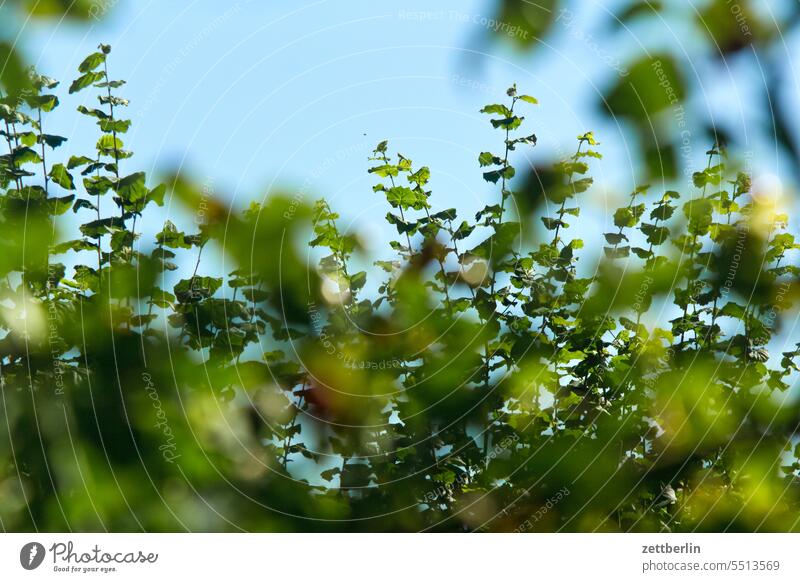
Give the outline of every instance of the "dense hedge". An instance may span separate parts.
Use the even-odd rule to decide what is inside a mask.
[[[642,184],[613,216],[614,230],[586,248],[569,227],[593,188],[589,169],[602,155],[592,132],[579,136],[574,155],[555,165],[542,185],[545,213],[537,223],[516,211],[512,152],[536,146],[536,137],[521,127],[537,101],[511,87],[505,100],[482,109],[498,132],[497,144],[477,157],[485,179],[496,186],[496,196],[474,218],[440,206],[428,185],[431,171],[379,143],[369,162],[376,196],[386,197],[388,225],[399,239],[366,271],[358,236],[340,231],[336,212],[323,200],[313,205],[274,193],[242,214],[230,212],[189,178],[175,174],[156,187],[133,168],[122,138],[131,125],[120,113],[128,103],[108,70],[110,47],[103,45],[84,61],[68,92],[94,91],[99,105],[77,109],[100,133],[95,152],[65,154],[65,138],[48,133],[47,114],[60,104],[55,81],[34,73],[0,104],[6,153],[0,159],[0,255],[2,419],[8,430],[0,431],[0,522],[5,530],[593,530],[797,530],[798,522],[797,399],[789,388],[795,377],[798,346],[782,347],[775,338],[798,290],[797,245],[773,199],[753,194],[750,176],[733,171],[723,148],[714,144],[691,192],[662,191]],[[203,216],[198,233],[187,234],[168,221],[152,241],[139,236],[144,221],[156,220],[167,195]],[[204,274],[203,249],[214,245],[238,266],[233,272]],[[598,253],[604,247],[596,270],[577,268],[582,252]],[[320,263],[308,265],[307,240]]]

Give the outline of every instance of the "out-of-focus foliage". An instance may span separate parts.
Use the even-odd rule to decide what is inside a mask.
[[[0,90],[6,93],[13,93],[31,89],[25,65],[25,59],[17,43],[20,37],[18,30],[32,21],[47,20],[58,22],[77,22],[88,23],[99,21],[112,11],[119,0],[5,0],[0,6],[0,79]]]
[[[794,134],[791,116],[792,96],[781,92],[780,87],[792,85],[789,40],[800,30],[800,4],[790,0],[763,3],[758,0],[711,0],[693,4],[678,0],[631,0],[599,6],[566,1],[496,0],[496,20],[503,24],[492,28],[498,39],[523,49],[543,53],[551,62],[559,58],[551,52],[557,37],[568,33],[571,43],[586,44],[598,58],[585,64],[585,74],[591,78],[600,70],[609,75],[596,81],[602,90],[595,98],[598,111],[612,118],[619,118],[634,132],[642,154],[641,175],[652,181],[675,178],[681,169],[681,148],[688,132],[696,138],[724,141],[733,135],[742,149],[753,149],[753,134],[760,132],[794,163],[795,173],[800,166],[800,142]],[[725,125],[723,109],[732,104],[713,105],[708,98],[714,92],[712,72],[716,71],[729,80],[741,63],[748,63],[747,90],[733,96],[735,106],[746,110],[752,93],[769,115],[748,120],[747,131]],[[577,29],[584,24],[592,29]]]
[[[604,234],[604,259],[595,275],[580,276],[577,265],[585,242],[568,234],[592,188],[591,167],[602,155],[592,132],[578,136],[575,154],[555,165],[541,189],[551,208],[538,229],[510,219],[514,152],[537,145],[524,120],[537,101],[511,87],[505,100],[482,109],[498,133],[497,144],[476,159],[486,181],[496,186],[498,196],[473,217],[439,206],[429,186],[431,170],[379,143],[369,161],[375,195],[386,199],[387,223],[398,232],[390,253],[368,270],[358,270],[359,237],[340,230],[336,211],[323,199],[311,208],[299,200],[272,194],[242,213],[230,212],[201,186],[178,174],[158,186],[130,166],[122,82],[109,75],[110,46],[102,45],[83,61],[68,93],[94,93],[97,102],[77,109],[99,134],[94,152],[74,152],[47,126],[47,114],[67,97],[54,80],[28,72],[28,91],[4,95],[0,108],[5,153],[0,158],[0,373],[4,430],[0,432],[0,522],[6,530],[579,530],[797,530],[800,502],[797,398],[789,398],[798,349],[770,355],[767,349],[798,291],[797,245],[774,201],[754,194],[747,174],[729,174],[725,151],[715,145],[691,192],[657,191],[642,184],[613,216],[615,230]],[[195,234],[166,222],[152,241],[139,236],[143,221],[156,221],[167,194],[203,217]],[[209,246],[223,252],[236,267],[226,274],[205,271],[202,252]],[[319,263],[309,265],[307,240]],[[62,215],[78,217],[77,230]]]

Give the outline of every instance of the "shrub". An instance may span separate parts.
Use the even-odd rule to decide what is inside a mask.
[[[776,356],[768,352],[797,288],[796,242],[773,202],[753,195],[750,176],[732,171],[725,149],[715,143],[689,194],[638,185],[615,215],[594,274],[578,267],[585,242],[569,234],[593,186],[589,167],[602,157],[592,132],[578,136],[574,155],[554,165],[543,193],[549,210],[537,227],[512,210],[513,152],[536,146],[536,136],[523,130],[525,109],[532,110],[537,100],[510,88],[506,100],[481,110],[498,131],[498,147],[477,156],[485,180],[496,186],[496,197],[472,218],[438,206],[428,183],[432,172],[380,142],[369,159],[375,194],[387,199],[387,224],[398,232],[390,253],[363,271],[359,236],[340,231],[337,214],[324,199],[313,205],[277,194],[241,213],[230,212],[188,177],[174,174],[152,188],[144,172],[133,172],[123,138],[131,123],[119,114],[128,104],[108,69],[111,47],[102,45],[84,61],[68,92],[95,91],[99,108],[77,107],[99,132],[95,151],[56,160],[66,139],[45,132],[47,114],[59,105],[55,81],[32,72],[24,89],[2,98],[0,109],[8,151],[0,161],[2,407],[7,428],[0,437],[0,517],[6,530],[578,530],[797,530],[798,497],[797,402],[788,389],[795,378],[797,347]],[[200,231],[189,235],[168,221],[149,244],[136,229],[155,217],[167,194],[202,213]],[[202,252],[209,244],[224,252],[237,267],[224,277],[203,274]],[[316,267],[306,264],[303,237],[321,259]],[[66,216],[81,220],[77,232]]]

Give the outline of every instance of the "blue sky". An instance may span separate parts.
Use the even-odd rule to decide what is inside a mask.
[[[439,209],[457,205],[465,216],[498,199],[496,189],[482,180],[476,157],[480,151],[501,149],[501,136],[478,111],[486,103],[500,100],[511,83],[540,99],[539,107],[528,107],[527,127],[539,136],[539,145],[532,151],[518,153],[518,170],[531,161],[558,158],[574,151],[576,135],[594,129],[606,158],[593,164],[596,186],[583,201],[585,208],[578,225],[586,239],[598,232],[634,186],[636,147],[625,127],[596,115],[597,96],[616,81],[619,71],[607,63],[614,59],[629,65],[631,40],[653,51],[664,48],[691,55],[701,47],[688,26],[652,27],[630,31],[630,37],[612,38],[594,29],[595,19],[621,2],[583,3],[554,27],[556,32],[537,53],[521,53],[489,32],[495,4],[489,0],[446,0],[435,4],[418,0],[391,2],[322,0],[295,2],[170,2],[110,0],[107,18],[89,27],[48,22],[24,27],[26,56],[43,72],[67,82],[74,78],[78,63],[101,42],[113,44],[110,75],[128,80],[121,93],[132,101],[128,114],[134,122],[125,144],[137,154],[122,171],[183,166],[218,195],[239,208],[276,190],[313,199],[325,195],[344,220],[382,246],[392,233],[378,227],[387,209],[382,197],[372,192],[367,157],[375,144],[384,139],[418,164],[432,167],[433,205]],[[713,108],[717,119],[730,121],[735,131],[746,132],[764,108],[753,105],[757,83],[744,82],[756,73],[746,58],[731,63],[732,72],[699,66],[696,82],[703,82],[698,108]],[[94,139],[88,119],[73,115],[75,106],[91,98],[88,92],[62,97],[62,107],[46,122],[70,139],[68,154],[92,150]],[[759,154],[756,165],[783,174],[752,130],[747,141]],[[170,218],[186,224],[186,215],[170,207]],[[694,149],[700,159],[708,144],[696,143]]]
[[[417,163],[433,167],[434,201],[445,207],[456,204],[473,214],[497,193],[482,180],[476,157],[481,150],[500,149],[501,137],[478,112],[483,104],[503,99],[505,89],[514,82],[541,100],[541,106],[528,110],[528,127],[540,137],[539,151],[529,152],[532,159],[550,158],[573,151],[575,135],[596,127],[598,120],[578,99],[586,81],[576,74],[565,77],[556,65],[513,50],[508,43],[494,43],[484,21],[493,15],[492,3],[481,0],[438,3],[434,11],[427,2],[378,3],[362,1],[195,3],[128,2],[121,0],[103,22],[90,28],[46,25],[27,28],[27,53],[43,72],[69,82],[82,58],[100,42],[112,43],[111,74],[129,81],[121,92],[132,100],[129,112],[134,123],[125,144],[137,154],[128,166],[152,170],[181,164],[231,202],[241,206],[275,188],[314,197],[326,195],[347,220],[367,229],[387,211],[380,197],[372,193],[366,158],[375,144],[384,138]],[[88,92],[62,98],[63,106],[50,122],[70,138],[71,151],[91,149],[94,136],[86,130],[87,120],[72,115],[75,106],[89,98]],[[597,168],[599,174],[614,166],[610,161]]]

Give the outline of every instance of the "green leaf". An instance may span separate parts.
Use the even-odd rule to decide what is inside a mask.
[[[513,166],[507,166],[504,168],[484,173],[483,178],[487,181],[492,183],[496,183],[502,178],[510,179],[514,177],[515,173],[515,170]]]
[[[29,98],[29,102],[32,108],[39,109],[45,112],[49,112],[59,105],[59,99],[54,95],[40,95]]]
[[[112,217],[89,222],[80,226],[80,229],[83,235],[92,238],[99,238],[117,229],[124,228],[124,220],[119,217]]]
[[[197,301],[211,297],[222,285],[222,278],[202,277],[197,276],[190,279],[185,279],[180,281],[175,285],[173,290],[178,300],[182,302],[192,302]]]
[[[148,190],[145,185],[146,176],[144,172],[138,172],[121,178],[116,189],[117,195],[123,200],[129,203],[134,203],[145,198],[148,194]]]
[[[117,230],[112,233],[110,244],[110,248],[115,252],[119,252],[126,248],[128,248],[132,246],[135,237],[133,232],[129,230]]]
[[[482,152],[479,156],[479,163],[481,167],[490,166],[488,165],[499,164],[503,162],[500,158],[489,152]]]
[[[93,243],[84,239],[78,239],[61,243],[54,246],[53,254],[62,254],[70,250],[77,251],[75,252],[86,250],[94,250],[97,248],[95,243]]]
[[[475,230],[475,226],[471,225],[465,221],[462,221],[461,225],[455,230],[453,234],[453,238],[457,240],[461,240],[466,238]]]
[[[627,236],[621,233],[605,233],[604,236],[608,244],[612,245],[616,245],[620,244],[623,240],[627,241],[628,240]]]
[[[387,200],[393,207],[405,209],[411,208],[420,209],[425,206],[426,198],[424,193],[405,187],[397,186],[387,189],[386,195]]]
[[[161,207],[164,203],[164,199],[166,191],[166,184],[161,184],[150,190],[148,195],[148,199],[154,201],[157,205]]]
[[[656,246],[663,244],[669,238],[670,234],[669,228],[665,226],[657,226],[647,223],[643,223],[640,228],[643,234],[647,235],[647,242]]]
[[[339,467],[335,467],[330,469],[322,471],[320,475],[322,478],[329,482],[333,480],[333,478],[341,472]]]
[[[104,88],[109,87],[113,89],[118,88],[126,84],[126,81],[122,80],[115,80],[108,82],[102,82],[95,85],[99,88]]]
[[[96,147],[99,153],[106,156],[123,158],[126,157],[130,157],[128,153],[123,151],[124,144],[120,139],[110,134],[104,134],[97,142]]]
[[[521,100],[531,104],[538,104],[538,100],[535,98],[529,95],[521,95],[517,97]]]
[[[746,313],[746,309],[742,306],[733,302],[729,302],[719,310],[719,316],[725,316],[730,317],[738,319],[743,319]]]
[[[26,132],[17,134],[17,138],[25,147],[30,147],[37,143],[38,137],[36,133],[32,132]]]
[[[399,172],[399,168],[397,166],[389,164],[385,164],[368,169],[368,173],[374,173],[380,176],[380,177],[397,176]]]
[[[81,63],[78,68],[81,73],[86,73],[92,71],[96,69],[106,61],[106,55],[101,52],[96,52],[87,56]]]
[[[101,104],[109,104],[115,106],[129,106],[129,100],[115,96],[99,95],[98,99]]]
[[[432,220],[438,220],[442,221],[447,220],[454,220],[457,216],[457,212],[455,208],[451,208],[432,214],[431,217]]]
[[[565,222],[561,220],[548,217],[540,217],[540,219],[548,230],[555,230],[558,228],[563,228],[569,226]]]
[[[350,290],[354,293],[363,288],[366,283],[367,279],[367,273],[363,271],[356,273],[350,277]]]
[[[98,109],[93,108],[91,109],[81,105],[76,109],[83,114],[89,116],[94,117],[101,120],[109,118],[108,114]]]
[[[431,173],[429,167],[422,167],[416,172],[408,176],[408,181],[416,184],[420,187],[423,187],[429,181]]]
[[[102,72],[88,72],[77,79],[70,85],[69,92],[71,94],[78,92],[95,83],[103,79],[105,74]]]
[[[75,187],[73,179],[63,164],[54,164],[49,172],[49,176],[52,180],[54,182],[63,188],[69,190],[75,190]]]
[[[513,244],[520,235],[520,224],[516,222],[505,222],[494,227],[496,232],[468,252],[468,255],[485,259],[489,261],[495,266],[504,259],[511,250]]]
[[[512,117],[512,113],[510,109],[506,106],[502,104],[490,104],[492,105],[487,105],[480,110],[481,113],[490,114],[497,114],[501,115],[506,118]]]
[[[668,204],[662,204],[656,208],[651,212],[650,217],[652,220],[656,220],[663,221],[669,220],[674,213],[675,207]]]
[[[76,199],[73,208],[73,212],[76,213],[82,208],[86,208],[92,210],[97,210],[96,206],[91,202],[87,200],[83,199]]]
[[[108,119],[99,119],[98,124],[103,132],[110,133],[114,132],[119,133],[126,133],[131,125],[131,120],[113,120],[106,118]]]
[[[521,125],[524,118],[516,116],[513,116],[502,119],[495,119],[489,120],[494,128],[500,128],[512,131],[516,129]]]
[[[166,221],[161,232],[156,235],[156,240],[159,245],[169,248],[190,248],[194,245],[189,241],[187,241],[184,233],[179,231],[175,225],[170,221]]]
[[[15,149],[12,156],[13,164],[18,167],[19,167],[25,164],[33,163],[38,164],[42,162],[42,161],[38,154],[33,150],[27,147],[20,147]]]
[[[39,135],[39,140],[45,143],[51,148],[53,149],[57,148],[67,141],[67,138],[59,136],[46,134]]]
[[[75,199],[75,195],[69,195],[69,196],[50,198],[47,201],[52,215],[60,215],[65,213],[71,208],[73,200]]]
[[[419,226],[417,222],[409,222],[389,212],[386,217],[387,222],[388,222],[396,227],[399,234],[412,233],[416,231]]]
[[[171,308],[172,304],[176,302],[176,296],[157,287],[154,287],[150,294],[151,300],[148,302],[162,308]]]
[[[619,208],[614,215],[614,222],[615,226],[624,228],[625,227],[632,227],[636,225],[645,209],[644,204],[640,204],[629,207]]]
[[[68,169],[72,169],[86,165],[94,162],[95,161],[85,156],[70,156],[67,166]]]
[[[593,183],[593,178],[589,177],[573,181],[570,186],[573,193],[576,194],[581,193],[586,191],[590,188]]]
[[[622,258],[628,257],[630,252],[630,246],[625,246],[623,247],[604,247],[604,251],[607,258],[613,259]]]
[[[102,176],[92,176],[83,179],[84,187],[89,195],[104,195],[109,189],[113,187],[113,183],[109,178]]]

